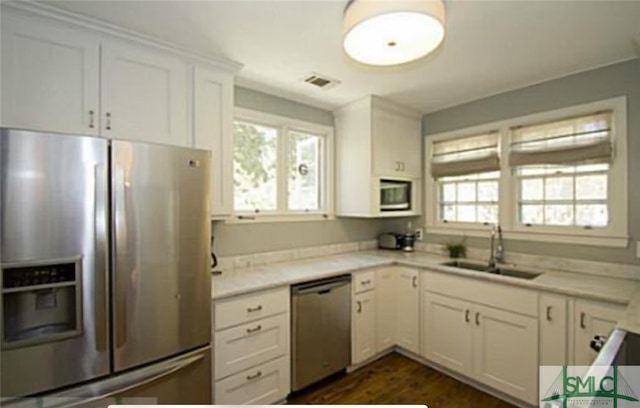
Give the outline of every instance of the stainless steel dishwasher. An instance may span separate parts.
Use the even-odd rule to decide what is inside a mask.
[[[317,381],[346,368],[350,364],[351,342],[351,315],[350,310],[351,300],[351,275],[345,275],[332,278],[303,283],[291,287],[292,333],[292,391],[297,391]]]

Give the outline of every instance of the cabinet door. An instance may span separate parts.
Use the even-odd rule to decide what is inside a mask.
[[[352,364],[358,364],[375,355],[376,351],[376,336],[375,297],[375,291],[369,291],[353,296],[352,313]]]
[[[196,66],[194,74],[194,147],[212,151],[212,167],[211,213],[213,218],[223,218],[231,215],[233,208],[233,136],[232,132],[233,104],[233,77],[229,74],[221,73]]]
[[[189,132],[189,120],[188,113],[190,92],[188,86],[189,67],[185,62],[175,57],[134,45],[110,43],[103,46],[102,61],[102,115],[101,122],[103,134],[111,138],[190,147],[194,144]]]
[[[420,351],[419,342],[419,337],[420,333],[419,328],[419,293],[418,270],[406,268],[400,268],[396,270],[396,307],[395,332],[396,344],[401,347],[418,355]]]
[[[567,364],[567,332],[568,328],[567,323],[567,301],[566,296],[550,294],[541,294],[539,306],[539,327],[540,331],[539,340],[539,365],[548,365],[559,366]]]
[[[472,331],[470,304],[463,301],[438,295],[428,292],[423,292],[423,324],[422,351],[425,358],[462,374],[469,374],[471,365]]]
[[[26,129],[90,135],[97,135],[99,131],[98,116],[100,46],[98,40],[83,32],[65,28],[52,23],[15,16],[3,10],[1,33],[1,83],[2,105],[1,110],[2,126]]]
[[[381,352],[394,346],[395,342],[394,334],[396,318],[396,270],[393,268],[384,268],[376,271],[376,286],[375,291],[376,313],[376,352]]]
[[[624,306],[584,300],[577,300],[575,303],[574,328],[574,345],[573,349],[574,353],[573,365],[584,366],[588,366],[595,360],[597,353],[590,348],[590,341],[597,335],[608,336],[614,328],[622,316],[624,311]]]
[[[537,403],[538,363],[538,324],[537,319],[491,308],[474,306],[473,315],[474,335],[473,333],[474,377],[478,380],[494,388],[530,403]]]
[[[374,106],[372,119],[374,174],[385,177],[421,177],[421,158],[419,120],[406,117]]]

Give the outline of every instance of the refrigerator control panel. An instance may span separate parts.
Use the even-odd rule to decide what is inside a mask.
[[[56,283],[65,283],[74,282],[76,278],[75,273],[76,263],[70,263],[66,264],[50,265],[25,267],[19,268],[12,268],[3,270],[3,288],[5,289]]]

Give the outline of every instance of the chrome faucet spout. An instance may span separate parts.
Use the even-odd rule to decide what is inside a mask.
[[[493,225],[490,236],[490,257],[488,263],[489,269],[495,269],[499,263],[504,263],[504,253],[502,231],[500,225]],[[497,233],[498,237],[497,245],[495,241],[496,235]]]

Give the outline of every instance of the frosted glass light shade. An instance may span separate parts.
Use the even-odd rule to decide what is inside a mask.
[[[423,57],[435,49],[442,41],[444,37],[444,6],[441,0],[354,0],[348,7],[345,13],[343,22],[344,48],[347,54],[357,61],[367,64],[384,66],[405,63]]]

